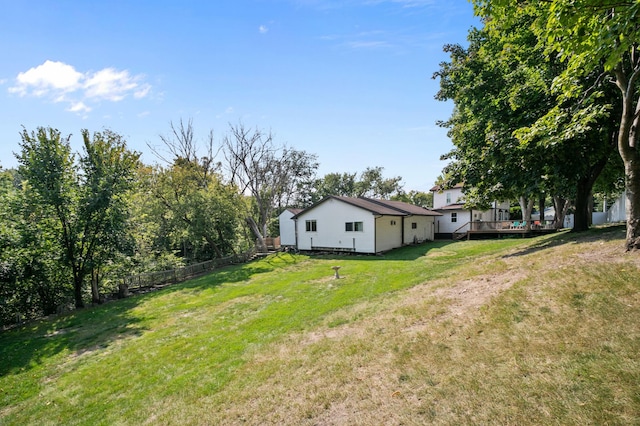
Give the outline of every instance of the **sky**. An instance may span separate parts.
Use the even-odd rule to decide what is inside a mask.
[[[97,132],[108,128],[124,136],[130,149],[140,152],[146,164],[159,162],[148,146],[160,147],[160,135],[169,135],[171,123],[192,120],[197,139],[203,144],[211,130],[218,144],[229,131],[230,124],[272,132],[276,143],[317,155],[319,177],[329,173],[360,173],[368,167],[384,167],[384,177],[401,176],[404,190],[429,191],[445,164],[439,158],[453,147],[445,131],[435,123],[450,116],[453,104],[434,100],[439,83],[431,77],[448,58],[441,48],[448,43],[466,44],[467,31],[479,23],[468,0],[258,0],[174,1],[0,0],[0,167],[16,167],[22,128],[32,131],[40,127],[52,127],[71,137],[73,151],[82,152],[81,129]]]

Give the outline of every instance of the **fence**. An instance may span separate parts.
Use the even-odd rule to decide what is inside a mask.
[[[233,264],[244,263],[251,259],[255,253],[255,248],[243,253],[190,265],[180,268],[171,270],[152,272],[125,277],[119,286],[118,297],[126,297],[129,291],[140,291],[159,286],[178,283],[186,280],[192,277],[208,272],[220,267]]]

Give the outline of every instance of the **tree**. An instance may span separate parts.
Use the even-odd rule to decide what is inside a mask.
[[[386,199],[403,194],[401,180],[400,176],[389,178],[383,176],[384,167],[377,167],[367,167],[361,174],[353,173],[330,173],[316,180],[313,185],[314,189],[311,199],[313,203],[317,202],[327,196],[331,195],[351,197],[365,197]]]
[[[535,52],[530,35],[524,24],[511,29],[511,36],[504,38],[491,34],[485,30],[472,29],[469,33],[469,47],[466,49],[459,45],[446,45],[444,49],[451,57],[451,61],[443,63],[433,77],[440,79],[440,90],[436,96],[438,100],[453,100],[455,105],[453,115],[440,125],[449,128],[449,135],[455,147],[450,153],[444,155],[443,159],[452,160],[444,169],[445,186],[461,182],[465,185],[466,203],[469,208],[483,208],[493,199],[519,199],[524,219],[529,220],[534,201],[544,192],[542,179],[545,156],[542,147],[532,144],[521,144],[513,131],[532,124],[547,111],[549,103],[547,92],[550,69],[540,65],[539,52]]]
[[[401,182],[402,178],[399,176],[388,178],[383,178],[383,167],[377,166],[379,167],[367,167],[364,172],[361,172],[360,179],[356,184],[356,196],[361,197],[387,199],[394,195],[398,194],[402,192],[402,186]]]
[[[619,105],[622,111],[617,122],[617,147],[625,169],[625,185],[627,196],[627,225],[626,250],[640,249],[640,154],[639,150],[640,100],[639,80],[640,74],[640,53],[637,42],[640,36],[640,2],[627,0],[551,0],[546,2],[520,1],[517,7],[507,0],[476,0],[477,11],[484,16],[491,17],[487,25],[517,19],[520,10],[537,10],[538,17],[533,26],[541,43],[548,51],[556,54],[567,66],[555,82],[555,86],[562,95],[579,101],[583,97],[606,84],[612,84],[618,89],[620,96]],[[602,69],[596,85],[586,89],[582,86],[574,87],[573,82],[577,79]]]
[[[238,243],[238,218],[240,214],[242,201],[233,184],[224,184],[220,169],[220,163],[215,160],[221,148],[215,148],[213,131],[210,131],[204,145],[205,155],[201,155],[201,146],[196,139],[192,119],[186,123],[180,120],[179,124],[170,123],[171,131],[169,136],[159,136],[167,156],[159,148],[151,147],[156,156],[167,164],[150,171],[152,182],[146,179],[149,189],[160,203],[162,208],[152,208],[158,215],[158,222],[163,225],[162,233],[165,237],[165,248],[180,249],[183,257],[193,260],[202,260],[221,257],[234,252]]]
[[[225,137],[223,147],[225,162],[230,181],[236,185],[240,193],[251,197],[253,209],[245,214],[245,221],[256,238],[260,247],[264,249],[266,245],[264,240],[267,235],[269,221],[274,218],[274,212],[287,206],[300,194],[308,193],[302,187],[311,183],[318,166],[316,155],[275,144],[272,134],[258,129],[248,129],[241,123],[236,125],[230,125],[230,134]]]
[[[320,178],[316,179],[313,186],[314,188],[313,195],[310,199],[309,205],[313,204],[330,195],[353,197],[357,197],[356,182],[357,173],[344,173],[329,173]]]
[[[405,202],[426,208],[433,208],[433,193],[412,190],[407,193],[402,192],[391,197],[392,200],[401,201]]]
[[[441,70],[435,76],[441,78],[440,100],[453,99],[456,105],[452,118],[445,122],[456,148],[444,158],[455,160],[446,168],[446,175],[456,182],[464,182],[467,188],[465,192],[474,196],[468,197],[467,204],[474,207],[493,198],[519,198],[524,220],[529,221],[534,202],[545,198],[545,193],[553,194],[557,212],[563,211],[567,199],[575,200],[576,216],[574,230],[586,230],[590,222],[589,202],[594,182],[607,163],[612,152],[610,120],[612,93],[598,93],[585,97],[579,105],[557,96],[551,90],[553,80],[563,71],[561,64],[549,57],[538,43],[536,34],[529,29],[537,16],[535,10],[525,10],[518,14],[518,19],[496,22],[487,18],[491,25],[470,32],[470,46],[466,50],[457,45],[444,48],[452,55],[452,61],[441,65]],[[574,81],[574,85],[585,87],[593,85],[595,78],[591,75]]]
[[[123,138],[112,131],[95,132],[92,139],[87,129],[82,131],[85,152],[77,162],[69,143],[70,136],[63,138],[58,130],[42,127],[30,133],[25,128],[22,133],[21,152],[17,157],[20,164],[19,172],[33,192],[35,201],[50,213],[55,225],[52,230],[56,235],[64,263],[71,271],[76,308],[84,307],[83,294],[86,278],[103,264],[110,250],[118,248],[126,216],[126,201],[124,196],[131,187],[133,174],[138,162],[139,154],[129,151]],[[94,302],[99,297],[93,293]]]

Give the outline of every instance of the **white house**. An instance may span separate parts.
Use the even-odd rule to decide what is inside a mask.
[[[296,247],[300,250],[320,250],[345,251],[361,253],[377,253],[387,251],[404,245],[434,239],[435,219],[440,213],[403,202],[334,196],[329,196],[314,205],[291,217],[295,223]],[[286,230],[287,225],[281,221],[281,233]]]
[[[443,215],[436,219],[436,224],[435,235],[443,237],[450,237],[454,232],[458,233],[462,233],[466,232],[470,229],[469,225],[472,221],[495,222],[509,219],[509,212],[510,204],[508,201],[504,202],[495,201],[491,203],[491,208],[483,211],[479,210],[464,209],[464,201],[463,184],[460,183],[448,189],[444,189],[440,186],[435,186],[430,190],[433,194],[433,209]]]
[[[296,238],[295,221],[291,218],[302,211],[302,209],[286,208],[279,216],[280,244],[284,247],[296,247]]]

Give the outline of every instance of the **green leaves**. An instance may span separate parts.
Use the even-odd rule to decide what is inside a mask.
[[[17,156],[20,164],[19,173],[26,181],[26,190],[32,189],[35,198],[34,203],[56,224],[51,228],[65,267],[69,267],[71,272],[68,279],[73,282],[76,307],[83,306],[83,292],[86,276],[92,271],[100,268],[113,254],[124,246],[123,241],[127,239],[127,201],[125,196],[133,184],[134,171],[138,166],[139,154],[128,151],[122,137],[108,130],[101,133],[95,133],[92,139],[86,129],[82,131],[85,151],[76,162],[76,155],[71,152],[69,141],[70,137],[63,138],[58,130],[50,128],[39,128],[34,132],[22,131],[21,153]]]

